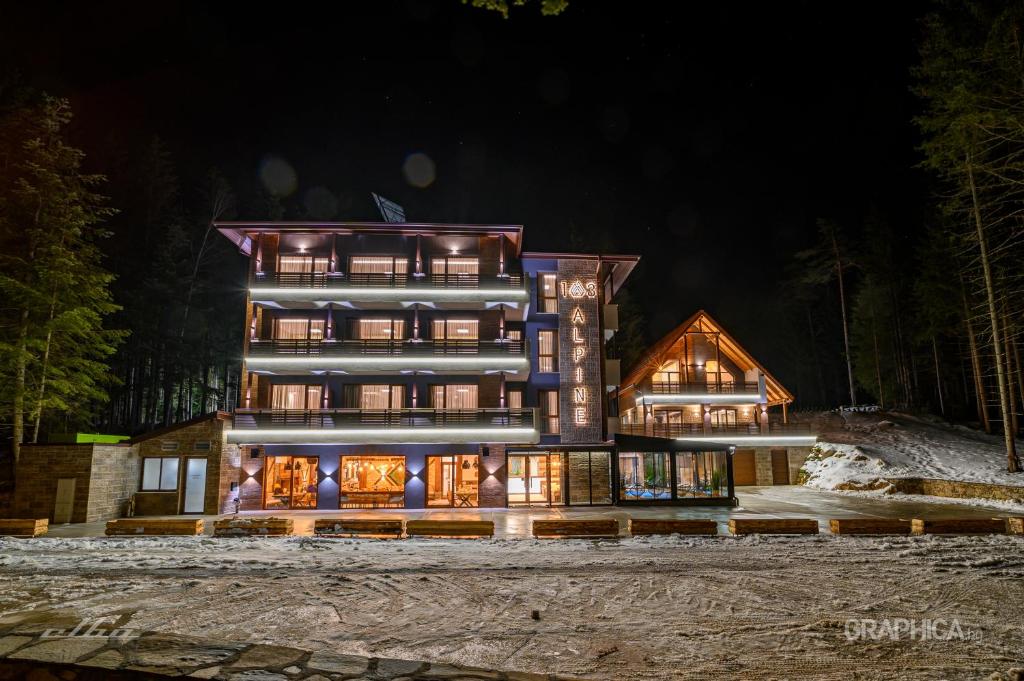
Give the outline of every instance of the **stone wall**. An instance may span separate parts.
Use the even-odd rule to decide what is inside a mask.
[[[889,480],[898,491],[907,494],[916,494],[936,496],[950,498],[979,498],[1024,503],[1024,486],[1010,486],[973,482],[920,478],[894,478]]]
[[[93,444],[37,445],[27,444],[22,447],[21,455],[15,469],[15,490],[11,514],[17,517],[34,518],[47,518],[53,522],[58,478],[72,478],[76,480],[74,505],[71,522],[86,522],[89,494]]]
[[[773,485],[773,472],[772,465],[771,450],[767,448],[757,448],[755,451],[755,472],[757,485]]]
[[[140,472],[140,460],[134,447],[123,445],[95,445],[93,449],[86,522],[103,521],[122,517],[132,495],[138,488]]]
[[[479,485],[479,506],[483,508],[498,508],[506,506],[507,471],[506,460],[506,447],[502,444],[488,444],[489,454],[486,458],[482,456],[482,445],[480,450]]]
[[[603,409],[604,389],[602,377],[602,343],[599,319],[599,287],[597,283],[597,259],[590,260],[568,259],[558,261],[558,338],[560,433],[560,443],[595,443],[603,441]],[[577,410],[581,410],[579,423],[576,417]]]

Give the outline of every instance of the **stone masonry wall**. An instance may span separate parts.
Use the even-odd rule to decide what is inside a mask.
[[[74,507],[71,522],[86,522],[89,493],[89,483],[92,465],[93,444],[59,445],[24,445],[15,470],[15,491],[11,514],[16,517],[33,518],[47,518],[53,522],[58,478],[76,478]]]
[[[140,464],[136,449],[127,445],[95,445],[93,449],[86,522],[91,522],[114,519],[122,517],[132,495],[137,490],[140,472]]]

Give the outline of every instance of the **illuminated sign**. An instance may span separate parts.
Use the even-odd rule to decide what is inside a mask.
[[[559,364],[560,440],[565,443],[595,443],[603,440],[602,413],[602,392],[600,320],[600,283],[597,277],[598,265],[596,258],[592,260],[584,259],[566,259],[558,261],[557,280],[559,324]]]

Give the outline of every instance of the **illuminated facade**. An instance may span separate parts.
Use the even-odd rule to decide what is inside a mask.
[[[729,495],[731,486],[792,484],[817,438],[806,425],[789,423],[788,408],[794,396],[706,312],[701,309],[655,344],[622,381],[618,393],[618,414],[611,427],[619,444],[617,501],[621,503],[653,501],[692,503],[714,502]],[[701,446],[732,445],[735,453],[700,451]]]
[[[607,359],[605,349],[617,326],[614,296],[638,260],[635,256],[521,252],[522,227],[506,226],[336,223],[224,223],[216,225],[250,259],[241,405],[234,415],[227,442],[242,448],[238,497],[241,509],[496,507],[525,505],[598,504],[613,503],[613,448],[607,428],[609,396],[618,384],[618,361]]]

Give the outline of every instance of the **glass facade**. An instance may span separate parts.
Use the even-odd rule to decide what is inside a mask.
[[[470,508],[479,506],[479,456],[475,455],[435,455],[427,456],[427,482],[426,505],[430,507],[443,507]]]
[[[317,507],[318,488],[317,479],[318,457],[267,456],[265,471],[263,508],[268,509],[312,509]]]
[[[340,477],[339,508],[402,508],[405,504],[405,456],[341,456]]]

